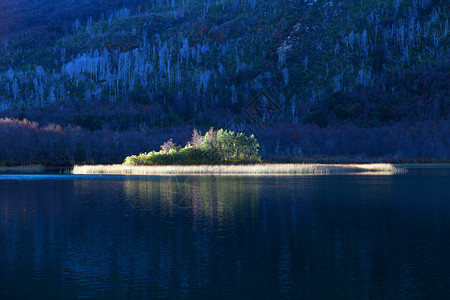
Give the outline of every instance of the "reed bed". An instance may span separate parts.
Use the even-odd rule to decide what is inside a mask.
[[[257,164],[255,165],[206,165],[184,166],[179,165],[161,166],[140,166],[108,165],[74,166],[72,173],[79,175],[311,175],[349,173],[362,173],[367,172],[379,174],[391,174],[405,171],[390,164],[350,164],[346,165],[330,164]]]
[[[402,167],[406,166],[408,170],[409,169],[411,170],[416,169],[449,169],[450,167],[450,163],[412,163],[414,164],[408,163],[410,164],[400,165],[402,164],[394,165],[396,167]]]

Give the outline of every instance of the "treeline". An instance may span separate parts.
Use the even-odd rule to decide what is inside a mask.
[[[5,118],[0,120],[0,165],[27,165],[32,164],[59,165],[86,164],[121,163],[125,156],[151,149],[157,149],[162,142],[173,136],[180,140],[188,139],[191,127],[168,128],[164,130],[153,130],[149,129],[119,132],[107,129],[92,131],[79,127],[68,126],[64,127],[52,124],[45,126],[40,126],[35,122]]]
[[[399,163],[414,162],[450,162],[450,121],[430,121],[410,123],[396,123],[389,125],[384,125],[374,128],[357,126],[351,123],[336,125],[323,129],[313,124],[292,126],[280,124],[266,128],[257,136],[261,146],[261,152],[266,159],[291,161],[342,162],[395,162]]]
[[[450,121],[426,121],[413,124],[403,123],[381,126],[377,128],[362,128],[351,124],[337,125],[323,130],[314,124],[304,125],[280,124],[267,127],[257,133],[257,139],[261,147],[259,153],[265,161],[303,162],[317,161],[327,162],[450,162]],[[160,145],[172,138],[175,144],[185,144],[191,139],[193,126],[188,126],[160,129],[144,128],[140,130],[117,131],[106,129],[91,131],[78,127],[69,126],[63,127],[56,125],[41,126],[37,123],[24,120],[0,119],[0,165],[11,165],[43,164],[47,165],[96,164],[122,163],[125,157],[138,153],[156,151],[160,149]]]

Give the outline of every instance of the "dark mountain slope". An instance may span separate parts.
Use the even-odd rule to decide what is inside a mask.
[[[409,126],[418,122],[448,122],[450,112],[449,75],[448,2],[435,0],[385,1],[225,1],[157,1],[127,2],[128,9],[113,9],[125,4],[118,2],[76,2],[67,17],[61,4],[51,2],[25,5],[14,13],[11,5],[3,12],[6,17],[21,20],[24,11],[36,21],[24,29],[10,29],[0,48],[0,106],[3,116],[26,118],[45,124],[51,123],[78,126],[91,130],[131,131],[186,125],[231,127],[245,129],[266,128],[266,132],[282,126],[298,128],[289,132],[288,140],[303,124],[314,124],[321,127],[349,126],[353,128],[378,128],[384,126]],[[265,91],[277,109],[275,114],[262,114],[249,125],[244,113],[259,91]],[[96,22],[85,24],[91,11]],[[72,23],[60,27],[58,20]],[[13,24],[5,18],[0,22]],[[39,12],[47,18],[38,18]]]

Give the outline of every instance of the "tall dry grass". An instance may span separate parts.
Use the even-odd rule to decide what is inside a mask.
[[[72,173],[82,175],[93,174],[104,175],[102,174],[119,175],[300,175],[352,173],[361,173],[368,172],[380,174],[391,174],[405,171],[390,164],[350,164],[346,165],[328,164],[257,164],[255,165],[219,165],[175,166],[140,166],[108,165],[74,166]]]

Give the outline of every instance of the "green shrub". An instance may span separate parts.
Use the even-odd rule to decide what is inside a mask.
[[[236,164],[260,162],[259,149],[259,143],[253,135],[248,137],[244,134],[221,129],[217,131],[211,130],[203,136],[199,136],[199,132],[195,131],[192,139],[184,148],[170,147],[163,147],[161,151],[154,151],[147,153],[142,153],[137,156],[133,155],[128,157],[124,160],[124,165],[185,165],[214,164]]]

